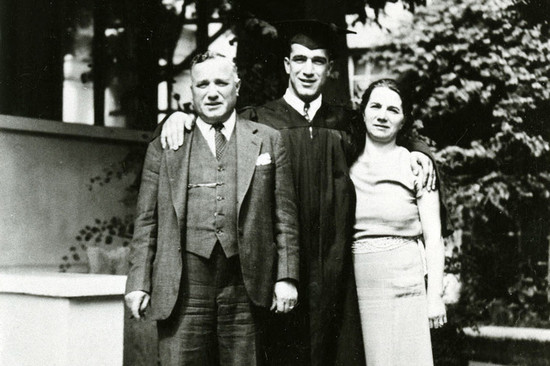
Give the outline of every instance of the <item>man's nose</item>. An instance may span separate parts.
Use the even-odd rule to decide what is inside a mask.
[[[214,85],[210,85],[207,90],[207,96],[208,98],[213,100],[218,98],[219,96],[219,94],[216,86]]]
[[[303,70],[302,68],[303,73],[308,74],[312,74],[313,72],[313,65],[312,60],[309,60],[309,59],[304,63]]]

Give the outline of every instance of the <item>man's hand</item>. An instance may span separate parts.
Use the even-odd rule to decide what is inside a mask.
[[[189,114],[179,111],[173,113],[164,123],[160,136],[160,141],[163,149],[169,148],[175,150],[182,146],[184,139],[184,128],[189,130],[193,128],[196,117],[194,114]]]
[[[125,296],[125,301],[127,306],[130,310],[132,315],[135,319],[140,319],[144,316],[145,312],[150,300],[150,295],[143,291],[133,291],[129,293]]]
[[[436,176],[434,167],[431,159],[426,155],[422,153],[413,151],[411,154],[411,169],[414,175],[419,177],[422,184],[422,188],[426,188],[428,192],[436,189]]]
[[[273,301],[270,310],[274,310],[278,313],[287,313],[293,309],[297,305],[298,293],[296,287],[291,281],[283,280],[276,282],[273,294]]]

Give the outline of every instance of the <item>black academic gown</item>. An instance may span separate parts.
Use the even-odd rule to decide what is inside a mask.
[[[357,120],[358,113],[348,109],[323,103],[311,123],[312,133],[308,121],[281,98],[259,107],[244,110],[241,115],[280,130],[291,160],[295,190],[297,195],[300,221],[300,257],[299,306],[288,315],[275,315],[275,319],[268,327],[268,342],[272,343],[268,355],[271,365],[285,365],[314,366],[339,364],[348,366],[365,365],[350,249],[350,234],[354,219],[355,192],[349,173],[353,127]],[[352,318],[348,318],[346,329],[342,330],[344,313],[352,314]]]

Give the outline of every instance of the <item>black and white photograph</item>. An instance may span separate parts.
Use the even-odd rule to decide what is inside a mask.
[[[550,0],[0,0],[0,362],[0,366],[550,366]]]

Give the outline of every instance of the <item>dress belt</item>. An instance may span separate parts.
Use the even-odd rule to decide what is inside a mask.
[[[352,252],[357,254],[362,253],[372,253],[393,250],[399,248],[408,244],[412,244],[417,245],[420,238],[419,236],[413,237],[389,236],[383,236],[379,237],[370,237],[362,239],[355,241],[352,245]]]

